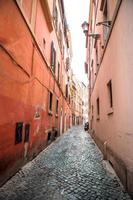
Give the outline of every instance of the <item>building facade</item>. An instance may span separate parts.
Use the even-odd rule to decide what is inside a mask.
[[[87,49],[86,68],[88,65],[89,91],[89,116],[91,129],[92,134],[103,153],[105,158],[110,162],[116,171],[126,189],[133,197],[133,155],[132,151],[133,141],[133,122],[132,124],[133,114],[132,110],[133,108],[133,94],[131,91],[133,80],[133,58],[132,53],[133,49],[131,43],[132,43],[133,25],[130,20],[133,18],[133,0],[90,0],[90,8],[89,17],[88,32],[85,31],[87,37],[86,42]]]
[[[87,121],[88,121],[88,99],[87,92],[88,94],[87,88],[84,83],[83,83],[77,79],[75,75],[74,75],[72,71],[71,72],[71,85],[70,89],[71,93],[71,102],[72,118],[72,125],[81,125]]]
[[[84,123],[88,122],[89,119],[88,118],[89,111],[88,108],[88,96],[89,98],[88,93],[88,86],[87,86],[82,82],[81,81],[81,86],[82,90],[81,88],[82,94],[81,92],[82,97],[81,95],[82,99],[82,113],[83,117],[82,115],[83,120],[83,124],[86,124]]]
[[[77,91],[76,84],[74,78],[73,72],[71,70],[71,103],[72,117],[72,125],[76,125],[76,95]]]
[[[67,24],[65,13],[63,0],[56,1],[52,0],[1,0],[0,3],[0,109],[1,113],[0,122],[0,184],[4,183],[12,175],[26,162],[34,157],[53,139],[71,127],[72,123],[72,119],[70,95],[70,73],[69,73],[71,62],[71,42],[70,33]]]

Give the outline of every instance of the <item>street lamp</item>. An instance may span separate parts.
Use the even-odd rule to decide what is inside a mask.
[[[83,31],[85,35],[86,36],[87,36],[89,27],[89,24],[85,21],[84,21],[81,26],[82,26]]]
[[[100,36],[100,34],[94,34],[92,33],[88,34],[89,26],[89,25],[85,20],[82,25],[82,28],[84,33],[87,39],[88,37],[87,36],[91,37],[95,39],[99,38]]]

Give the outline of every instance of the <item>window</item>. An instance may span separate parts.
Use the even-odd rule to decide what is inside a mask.
[[[93,68],[93,62],[94,62],[92,58],[91,64],[91,68]]]
[[[54,47],[54,43],[52,41],[51,46],[51,67],[53,72],[55,73],[56,63],[56,52]]]
[[[66,71],[68,71],[70,67],[70,58],[68,56],[66,59]]]
[[[62,48],[62,37],[61,24],[59,24],[59,31],[58,35],[59,43],[60,48]]]
[[[101,0],[100,10],[103,11],[104,4],[106,0]]]
[[[93,0],[94,8],[94,13],[96,16],[97,8],[97,0]]]
[[[106,42],[109,30],[109,26],[107,25],[110,25],[106,22],[108,22],[108,5],[107,0],[106,0],[104,4],[103,17],[103,21],[104,21],[106,25],[103,25],[103,34],[104,42]]]
[[[59,102],[58,98],[56,101],[56,115],[58,115]]]
[[[58,14],[57,7],[55,7],[55,17],[54,15],[55,27],[56,31],[58,31]]]
[[[92,69],[91,74],[91,84],[93,88],[94,80],[94,70],[93,61],[92,59],[91,68],[92,68],[91,71]]]
[[[111,108],[113,107],[113,103],[112,90],[112,81],[110,80],[107,85],[108,91],[109,100],[109,104]]]
[[[46,45],[46,41],[44,37],[43,40],[43,46],[45,50]]]
[[[69,105],[71,102],[71,96],[69,94]]]
[[[24,142],[29,142],[29,138],[30,128],[30,124],[26,124],[25,127],[25,135]]]
[[[22,141],[22,134],[23,126],[23,122],[17,122],[16,125],[15,138],[15,144],[21,143]]]
[[[66,98],[68,98],[68,84],[66,84]]]
[[[98,43],[96,46],[96,68],[98,71],[99,64],[98,51]]]
[[[59,83],[60,81],[60,63],[58,63],[58,70],[57,79]]]
[[[58,11],[56,5],[56,1],[54,0],[53,3],[53,18],[55,26],[56,32],[58,29]]]
[[[85,73],[88,74],[88,65],[85,61],[84,65],[85,69]]]
[[[53,97],[53,93],[51,92],[49,92],[49,111],[52,111],[52,105]]]
[[[51,132],[49,132],[48,135],[47,141],[50,141],[51,139]]]
[[[98,97],[96,101],[97,105],[97,116],[101,115],[100,114],[100,108],[99,99]]]

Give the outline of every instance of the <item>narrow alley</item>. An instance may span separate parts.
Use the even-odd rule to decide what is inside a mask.
[[[128,200],[130,199],[127,193],[125,193],[120,185],[117,180],[116,176],[110,176],[103,166],[103,158],[101,153],[92,139],[88,133],[84,131],[82,126],[77,126],[73,128],[68,130],[64,135],[60,137],[46,149],[39,154],[34,160],[30,162],[26,165],[0,189],[0,200],[31,200],[29,199],[36,200],[124,200]]]

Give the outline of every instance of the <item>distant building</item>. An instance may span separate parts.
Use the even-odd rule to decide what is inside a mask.
[[[89,96],[88,91],[88,86],[87,86],[82,82],[81,81],[82,94],[81,98],[82,96],[82,109],[83,119],[83,123],[84,125],[86,121],[87,123],[89,119],[88,118],[89,111],[88,108],[88,96],[89,98],[88,94]]]
[[[76,82],[75,82],[73,73],[71,70],[71,103],[72,117],[72,125],[76,125],[76,92],[77,94]]]
[[[70,72],[69,74],[71,63],[71,38],[66,19],[63,0],[56,1],[52,0],[49,1],[45,0],[0,0],[0,109],[1,113],[0,122],[0,184],[4,183],[12,175],[26,162],[31,159],[36,155],[55,137],[62,134],[62,133],[72,126],[72,117],[70,97]]]
[[[86,85],[85,87],[84,83],[80,82],[73,73],[71,70],[71,102],[72,118],[72,125],[80,125],[84,123],[86,122],[84,121],[88,121],[88,94],[87,96],[88,91]]]
[[[87,57],[85,67],[88,72],[89,84],[89,117],[92,134],[103,153],[105,158],[110,162],[116,171],[122,182],[125,187],[133,197],[133,153],[132,149],[133,145],[133,96],[132,88],[133,80],[133,49],[132,45],[133,37],[133,23],[130,21],[133,17],[133,0],[90,0],[90,6],[88,32],[85,30],[86,35]]]

